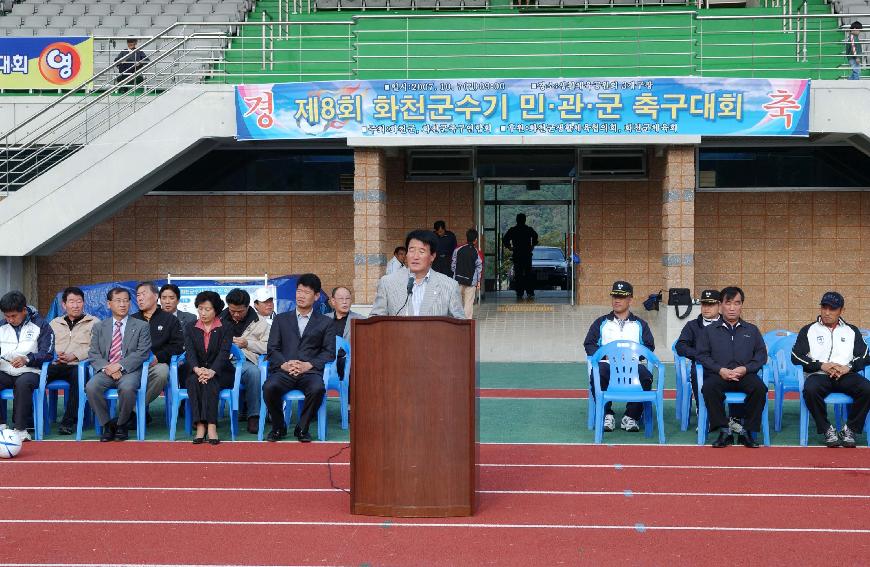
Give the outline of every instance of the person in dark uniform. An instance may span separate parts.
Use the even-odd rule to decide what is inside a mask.
[[[437,237],[436,253],[436,257],[432,267],[435,271],[453,278],[453,272],[451,264],[453,253],[458,244],[457,239],[454,233],[446,229],[446,224],[444,220],[439,220],[434,223],[434,232]]]
[[[220,389],[232,388],[234,381],[234,369],[229,359],[233,335],[232,326],[222,324],[219,314],[224,309],[224,303],[215,291],[203,291],[197,295],[194,302],[200,318],[193,324],[189,326],[186,335],[186,347],[187,367],[191,369],[186,382],[192,421],[196,428],[193,444],[203,444],[207,434],[209,444],[216,445],[220,443],[217,431],[217,424]]]
[[[514,277],[514,288],[517,296],[517,300],[521,300],[525,291],[529,299],[535,298],[534,283],[531,277],[533,249],[538,245],[538,235],[535,230],[526,225],[526,215],[521,213],[516,216],[516,225],[507,231],[502,240],[502,245],[513,253],[512,257]]]
[[[744,433],[739,435],[739,442],[750,449],[759,447],[752,435],[760,430],[762,412],[764,408],[768,389],[758,374],[767,360],[767,351],[759,328],[741,319],[742,308],[745,295],[739,287],[726,287],[720,292],[722,321],[708,325],[697,337],[697,359],[704,369],[704,382],[701,393],[704,397],[711,431],[719,430],[719,434],[712,446],[718,448],[733,444],[733,436],[724,408],[725,392],[741,392],[746,393]]]
[[[134,89],[143,82],[143,74],[135,75],[147,65],[148,58],[143,51],[137,48],[138,39],[134,37],[127,38],[127,49],[120,52],[114,61],[118,71],[116,82],[123,85],[118,89],[121,94],[128,92],[131,88]]]

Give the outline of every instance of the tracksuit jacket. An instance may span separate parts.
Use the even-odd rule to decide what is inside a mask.
[[[825,326],[818,317],[817,321],[802,328],[798,334],[792,354],[792,362],[803,366],[804,370],[807,374],[822,373],[821,364],[829,362],[850,366],[853,372],[859,372],[870,363],[870,350],[864,341],[859,329],[840,318],[838,326],[832,330]]]

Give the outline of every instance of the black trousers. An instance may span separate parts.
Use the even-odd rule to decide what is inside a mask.
[[[744,405],[745,415],[744,428],[752,433],[760,431],[762,413],[766,399],[768,388],[756,374],[747,374],[738,381],[726,381],[717,374],[713,375],[705,373],[702,392],[707,410],[711,431],[729,426],[728,419],[726,415],[724,401],[726,392],[741,392],[746,394]]]
[[[743,403],[737,404],[729,404],[728,413],[731,418],[743,419],[745,416],[745,408]],[[698,402],[699,397],[698,390],[697,375],[694,362],[693,361],[690,382],[697,412]]]
[[[233,373],[223,373],[217,374],[205,384],[200,383],[194,373],[190,371],[186,380],[186,384],[191,412],[191,419],[194,424],[203,422],[209,424],[216,424],[218,420],[218,411],[220,390],[233,387],[234,377]]]
[[[624,415],[638,421],[640,420],[643,414],[644,403],[640,402],[627,402]],[[643,390],[649,391],[652,386],[653,378],[649,370],[643,365],[639,365],[638,372],[641,385]],[[610,379],[610,364],[603,362],[599,364],[599,370],[602,390],[607,391]],[[607,402],[605,405],[605,414],[613,415],[612,402]],[[590,380],[590,391],[594,398],[595,392],[594,381]]]
[[[34,390],[38,388],[39,384],[39,375],[32,372],[26,372],[16,376],[11,375],[4,372],[0,372],[0,389],[13,389],[14,393],[13,408],[13,418],[14,428],[21,431],[25,430],[30,426],[33,416],[33,402],[32,395]]]
[[[534,282],[532,278],[532,259],[530,255],[528,258],[522,257],[513,259],[514,277],[514,288],[518,298],[522,297],[524,292],[530,297],[535,295]]]
[[[310,421],[321,405],[325,392],[322,373],[310,371],[300,376],[290,376],[287,372],[280,371],[271,373],[263,387],[263,396],[274,430],[286,430],[283,409],[283,395],[292,390],[300,390],[304,395],[303,405],[297,426],[301,432],[308,432]]]
[[[77,415],[79,395],[78,386],[78,370],[77,365],[57,364],[53,364],[49,366],[47,377],[47,383],[56,380],[60,380],[68,382],[70,387],[65,397],[64,403],[66,408],[60,424],[69,427],[73,427],[77,420]]]
[[[836,380],[825,374],[813,374],[806,377],[803,395],[807,408],[815,421],[818,433],[823,434],[831,425],[827,418],[827,409],[823,399],[831,393],[841,393],[851,396],[855,402],[849,407],[847,425],[853,432],[858,433],[863,431],[870,406],[870,381],[856,373],[851,372]]]

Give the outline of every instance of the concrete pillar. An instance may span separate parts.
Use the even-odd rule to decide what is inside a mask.
[[[384,152],[380,149],[356,149],[354,153],[355,168],[354,175],[354,278],[353,283],[355,303],[371,304],[374,299],[378,280],[384,274],[387,260],[389,244],[387,237],[386,206],[386,173]]]
[[[672,146],[667,149],[666,154],[665,175],[662,182],[662,245],[663,289],[688,288],[695,294],[694,271],[694,251],[695,247],[694,226],[695,182],[695,148],[691,146]],[[665,348],[670,349],[670,345],[675,341],[687,320],[678,320],[673,307],[667,307]],[[692,316],[696,315],[694,307]]]
[[[0,258],[0,296],[10,291],[17,290],[25,294],[29,305],[39,308],[38,299],[36,257],[18,257],[6,256]]]

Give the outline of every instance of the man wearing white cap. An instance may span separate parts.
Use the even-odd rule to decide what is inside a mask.
[[[254,308],[259,316],[260,320],[264,321],[271,326],[275,316],[274,294],[271,288],[267,287],[258,288],[254,295]]]

